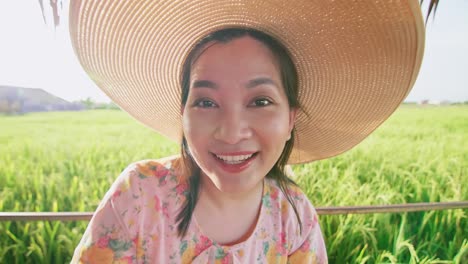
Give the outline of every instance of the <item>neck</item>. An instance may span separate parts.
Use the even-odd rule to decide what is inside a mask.
[[[211,205],[214,209],[222,211],[230,210],[248,205],[253,205],[260,203],[263,192],[263,180],[250,189],[242,192],[224,192],[218,189],[208,176],[201,172],[200,193],[200,199],[207,203]]]

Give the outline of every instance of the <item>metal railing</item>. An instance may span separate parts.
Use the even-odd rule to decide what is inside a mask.
[[[439,210],[462,209],[468,209],[468,201],[459,201],[457,202],[447,202],[425,203],[414,203],[404,204],[382,205],[360,206],[325,207],[317,207],[316,210],[319,215],[332,215],[355,214],[395,213]],[[0,212],[0,221],[89,221],[94,213],[92,212]]]

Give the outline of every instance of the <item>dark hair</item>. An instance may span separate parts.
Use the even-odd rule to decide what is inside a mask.
[[[258,30],[247,28],[236,27],[232,28],[226,28],[215,32],[208,35],[197,43],[190,52],[187,57],[183,66],[181,78],[182,92],[181,101],[182,105],[186,104],[189,93],[191,67],[198,57],[207,47],[207,43],[227,43],[235,39],[247,36],[251,37],[259,41],[268,47],[272,52],[279,64],[281,80],[288,100],[289,107],[300,109],[300,104],[298,98],[298,81],[297,72],[293,62],[286,48],[278,41],[271,36]],[[201,170],[192,158],[187,145],[185,137],[183,135],[181,146],[181,164],[187,174],[188,178],[187,182],[189,190],[181,209],[178,214],[176,220],[178,224],[177,228],[179,237],[182,237],[186,234],[198,197]],[[265,177],[274,179],[292,207],[298,220],[301,233],[302,231],[302,223],[294,202],[290,195],[288,186],[291,184],[296,185],[296,183],[286,176],[284,170],[294,145],[294,134],[295,130],[293,127],[290,140],[287,141],[281,155],[273,167]]]

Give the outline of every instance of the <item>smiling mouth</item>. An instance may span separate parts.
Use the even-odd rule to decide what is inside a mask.
[[[219,155],[212,153],[214,157],[215,157],[219,160],[227,164],[233,165],[238,164],[240,164],[249,160],[255,157],[258,153],[259,152],[256,152],[251,154],[245,155]]]

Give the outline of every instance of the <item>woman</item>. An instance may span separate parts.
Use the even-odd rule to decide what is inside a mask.
[[[181,138],[181,155],[159,160],[146,160],[131,164],[120,176],[106,195],[94,215],[72,261],[86,263],[327,263],[327,258],[324,242],[315,211],[305,195],[285,174],[286,163],[303,163],[336,155],[356,145],[389,116],[404,98],[413,84],[421,61],[423,41],[422,19],[417,1],[382,4],[366,1],[357,4],[310,2],[209,1],[122,3],[107,1],[73,1],[71,8],[70,19],[73,44],[80,61],[90,76],[116,103],[138,120],[173,139]]]

